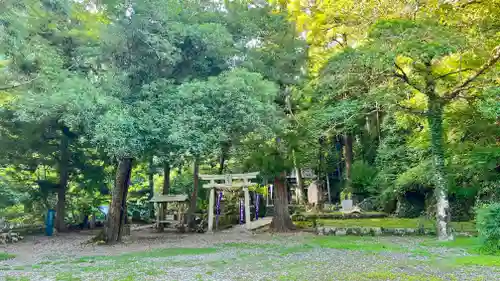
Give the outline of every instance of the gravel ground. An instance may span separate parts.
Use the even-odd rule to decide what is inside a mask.
[[[401,251],[368,252],[355,250],[344,250],[318,246],[304,246],[307,241],[314,239],[313,235],[305,233],[295,233],[283,235],[272,235],[267,233],[253,234],[237,229],[211,234],[155,234],[146,229],[134,232],[123,244],[112,246],[98,246],[85,243],[94,234],[87,232],[76,234],[66,234],[55,237],[31,237],[20,243],[0,249],[16,255],[15,259],[0,262],[0,280],[179,280],[183,281],[196,280],[357,280],[403,280],[407,281],[428,280],[432,281],[447,280],[500,280],[500,267],[448,266],[446,261],[464,255],[464,251],[457,249],[431,248],[427,249],[430,256]],[[385,237],[380,239],[392,245],[403,245],[410,248],[418,246],[418,238]],[[169,255],[167,251],[180,247],[187,251]]]

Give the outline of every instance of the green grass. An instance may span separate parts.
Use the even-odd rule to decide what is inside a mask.
[[[371,218],[369,219],[341,219],[337,220],[333,219],[318,219],[318,223],[326,226],[341,227],[372,227],[395,228],[417,228],[422,226],[426,229],[435,229],[435,222],[431,220],[416,218],[418,219],[395,218]],[[453,228],[457,231],[464,232],[476,232],[475,225],[473,222],[452,222],[451,224]]]
[[[454,249],[462,250],[468,253],[470,255],[456,257],[452,259],[447,260],[445,264],[452,266],[483,266],[500,267],[500,255],[489,255],[481,253],[481,242],[479,238],[475,237],[458,237],[453,241],[439,241],[432,239],[426,240],[420,243],[420,245],[428,247],[442,247]]]
[[[416,256],[433,256],[426,248],[420,247],[416,247],[410,248],[403,245],[395,244],[380,240],[375,237],[358,237],[346,236],[342,237],[328,236],[316,237],[310,240],[308,244],[314,247],[327,248],[351,251],[359,251],[376,253],[385,252],[390,252],[407,253]]]
[[[15,255],[4,252],[0,252],[0,261],[11,259],[15,258]]]
[[[8,281],[29,281],[31,280],[27,277],[15,277],[7,276],[5,280]]]
[[[452,265],[459,266],[481,266],[496,267],[500,267],[500,256],[480,255],[472,255],[470,256],[465,256],[454,258],[451,262]]]
[[[56,281],[80,281],[81,279],[82,278],[74,277],[72,273],[68,272],[61,272],[63,273],[58,273],[56,276]]]
[[[326,248],[345,250],[367,251],[371,252],[394,251],[398,251],[402,249],[397,246],[383,243],[371,237],[344,237],[326,236],[324,237],[317,237],[313,238],[308,242],[309,244],[317,247]]]
[[[151,251],[137,252],[131,252],[116,256],[90,256],[82,257],[72,262],[75,263],[92,263],[97,261],[108,260],[112,260],[116,262],[128,262],[139,259],[148,258],[158,258],[175,256],[182,255],[197,255],[214,253],[218,250],[215,248],[166,248],[164,249],[156,249]]]
[[[439,241],[435,239],[429,239],[424,241],[419,244],[430,247],[436,247],[457,248],[463,249],[470,253],[479,253],[481,246],[481,240],[477,237],[456,237],[456,239],[452,241]]]
[[[267,244],[257,243],[249,243],[245,242],[239,243],[233,242],[229,242],[227,243],[222,243],[217,245],[221,247],[222,248],[235,248],[244,249],[261,248],[259,249],[265,248],[267,249],[278,248],[281,246],[277,244],[265,243]]]
[[[453,280],[451,279],[444,279],[437,277],[419,274],[411,274],[399,273],[401,272],[396,273],[389,271],[377,271],[373,272],[364,273],[356,275],[356,279],[347,279],[350,280],[357,280],[383,281],[401,280],[410,281],[423,281],[421,280],[430,281],[438,281]]]

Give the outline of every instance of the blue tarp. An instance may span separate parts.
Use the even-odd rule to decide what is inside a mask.
[[[101,212],[102,212],[107,216],[109,210],[109,206],[105,205],[104,206],[100,206],[98,207]]]

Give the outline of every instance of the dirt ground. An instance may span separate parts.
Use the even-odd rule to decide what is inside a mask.
[[[15,259],[0,262],[7,265],[13,265],[32,264],[51,260],[72,259],[84,256],[111,255],[116,255],[127,252],[146,251],[158,248],[189,248],[210,247],[215,244],[233,242],[251,242],[268,241],[273,234],[265,233],[256,234],[237,227],[211,234],[184,234],[173,232],[156,233],[151,226],[143,226],[136,228],[132,228],[131,235],[124,237],[123,242],[112,246],[91,244],[87,242],[101,230],[91,230],[76,232],[64,233],[60,233],[55,236],[49,237],[41,235],[25,237],[21,242],[0,246],[0,251],[4,251],[8,253],[16,255]],[[287,235],[297,236],[310,235],[305,233],[292,233]]]

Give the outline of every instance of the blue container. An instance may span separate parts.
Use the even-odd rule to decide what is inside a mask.
[[[56,210],[51,209],[49,210],[48,210],[45,223],[46,225],[45,231],[47,236],[52,236],[53,234],[54,222]]]

